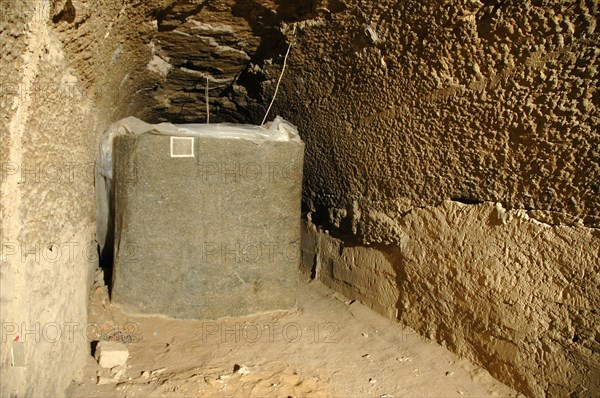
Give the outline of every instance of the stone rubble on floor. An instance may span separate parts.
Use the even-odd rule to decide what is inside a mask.
[[[96,347],[95,358],[101,367],[109,369],[112,369],[116,367],[125,365],[129,357],[129,351],[123,344],[109,341],[100,341]]]

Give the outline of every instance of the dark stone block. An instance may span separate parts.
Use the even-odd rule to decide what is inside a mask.
[[[177,318],[208,319],[293,308],[296,302],[300,252],[301,192],[304,145],[301,141],[288,141],[229,139],[194,136],[192,157],[172,157],[173,152],[184,154],[189,143],[166,135],[144,134],[137,136],[128,135],[116,137],[114,150],[115,170],[115,259],[112,298],[126,309],[144,313],[158,313]]]

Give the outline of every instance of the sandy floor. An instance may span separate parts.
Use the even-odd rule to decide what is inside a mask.
[[[68,394],[73,397],[244,397],[251,396],[264,397],[509,397],[518,396],[515,392],[492,378],[483,369],[457,357],[442,347],[418,336],[411,330],[376,314],[358,302],[349,302],[317,282],[301,285],[298,311],[272,313],[213,321],[187,321],[127,315],[113,305],[106,305],[105,288],[97,288],[90,315],[90,321],[102,326],[99,330],[108,339],[126,341],[130,356],[125,369],[101,369],[91,355],[85,373],[84,383],[70,386]]]

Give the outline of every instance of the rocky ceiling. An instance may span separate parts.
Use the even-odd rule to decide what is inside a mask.
[[[285,33],[290,30],[289,24],[316,16],[316,2],[303,0],[292,2],[281,0],[170,1],[162,0],[140,1],[63,0],[53,3],[53,20],[57,28],[63,32],[66,46],[72,51],[74,68],[82,70],[89,89],[105,99],[119,95],[112,103],[124,107],[123,95],[128,97],[126,110],[151,122],[168,121],[178,123],[206,121],[206,90],[208,89],[211,122],[241,122],[258,123],[273,92],[273,84],[278,77],[289,42]],[[111,60],[107,65],[97,53],[112,52],[104,57]],[[99,79],[102,83],[93,85]]]
[[[299,3],[293,7],[280,5],[268,7],[260,2],[243,0],[231,2],[205,2],[198,4],[177,4],[155,11],[158,34],[151,41],[153,57],[148,67],[164,76],[164,81],[156,86],[152,108],[158,120],[196,121],[205,119],[204,101],[207,86],[214,120],[229,121],[250,121],[254,119],[253,111],[268,100],[261,85],[268,78],[263,69],[273,63],[281,63],[287,46],[287,41],[281,30],[282,23],[299,18],[310,9]]]

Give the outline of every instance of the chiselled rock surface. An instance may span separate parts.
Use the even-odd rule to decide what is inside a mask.
[[[360,300],[381,314],[404,322],[423,335],[482,365],[494,376],[529,396],[593,396],[600,388],[600,316],[598,312],[600,301],[600,254],[598,250],[598,231],[589,228],[555,227],[530,219],[524,211],[507,211],[499,204],[466,205],[449,201],[440,206],[416,210],[402,219],[398,229],[402,237],[400,246],[366,247],[346,244],[309,224],[303,228],[308,238],[303,243],[305,268],[313,268],[317,278],[350,298]]]
[[[0,324],[0,396],[61,396],[69,383],[82,377],[82,368],[89,353],[89,341],[85,333],[86,316],[86,300],[93,270],[97,267],[96,244],[94,239],[93,162],[96,145],[96,115],[76,71],[70,65],[62,44],[49,25],[49,1],[0,1]],[[17,367],[12,364],[12,341],[20,342],[24,352],[23,362]]]

